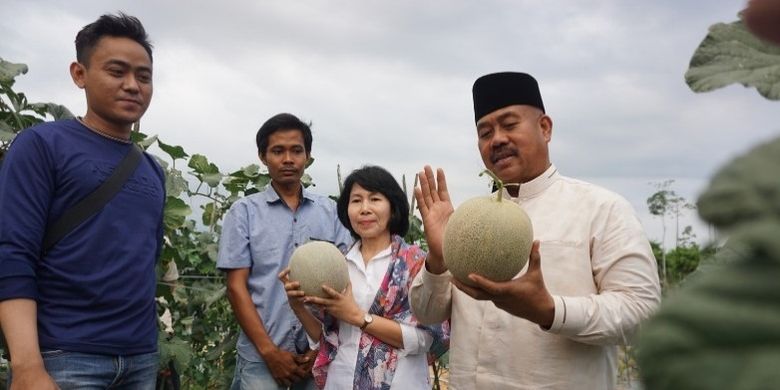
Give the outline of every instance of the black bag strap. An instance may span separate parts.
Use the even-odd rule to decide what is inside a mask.
[[[90,217],[102,209],[121,189],[124,184],[134,172],[139,164],[143,155],[142,150],[134,143],[123,159],[116,167],[109,178],[100,186],[72,207],[66,210],[58,220],[47,228],[43,244],[43,253],[48,252],[57,242]]]

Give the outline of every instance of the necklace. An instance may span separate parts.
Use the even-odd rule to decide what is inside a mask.
[[[126,139],[110,135],[102,131],[92,127],[85,122],[82,117],[77,117],[78,122],[80,123],[91,131],[105,138],[122,143],[126,144],[130,144],[133,142],[129,139]]]

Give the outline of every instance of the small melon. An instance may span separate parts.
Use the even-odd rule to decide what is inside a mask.
[[[494,281],[508,281],[519,273],[528,260],[533,240],[533,231],[530,219],[523,209],[514,202],[494,196],[484,196],[470,199],[459,206],[451,216],[445,228],[443,247],[444,263],[455,278],[467,285],[475,285],[468,278],[469,273],[476,273]]]
[[[300,282],[300,287],[307,296],[330,297],[321,289],[324,284],[340,292],[345,289],[349,281],[349,276],[345,257],[337,247],[330,242],[322,241],[310,241],[295,249],[290,259],[289,266],[290,270],[289,280]]]

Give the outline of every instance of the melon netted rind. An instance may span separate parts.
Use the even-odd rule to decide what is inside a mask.
[[[528,260],[533,240],[533,231],[530,219],[523,209],[517,204],[508,200],[497,200],[495,196],[484,196],[470,199],[462,204],[451,216],[445,228],[443,247],[443,253],[445,264],[455,278],[468,285],[474,285],[468,278],[469,273],[479,274],[493,281],[508,281],[518,274]]]
[[[311,241],[296,248],[291,257],[289,264],[290,271],[289,280],[300,282],[300,289],[308,296],[314,296],[328,298],[327,294],[322,289],[323,283],[339,292],[343,291],[349,281],[349,276],[345,257],[337,247],[331,243],[323,241]]]

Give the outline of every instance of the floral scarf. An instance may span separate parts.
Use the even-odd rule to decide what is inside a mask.
[[[411,312],[409,292],[413,279],[424,264],[426,253],[417,246],[406,244],[401,236],[393,235],[391,246],[392,259],[369,312],[371,314],[424,329],[431,333],[434,341],[428,354],[429,364],[449,349],[449,321],[431,326],[421,326]],[[398,350],[364,331],[360,336],[353,388],[363,390],[390,389],[398,360]],[[323,324],[324,330],[320,343],[320,349],[312,369],[316,385],[324,389],[329,365],[335,358],[338,346],[338,319],[319,309],[314,313]]]

